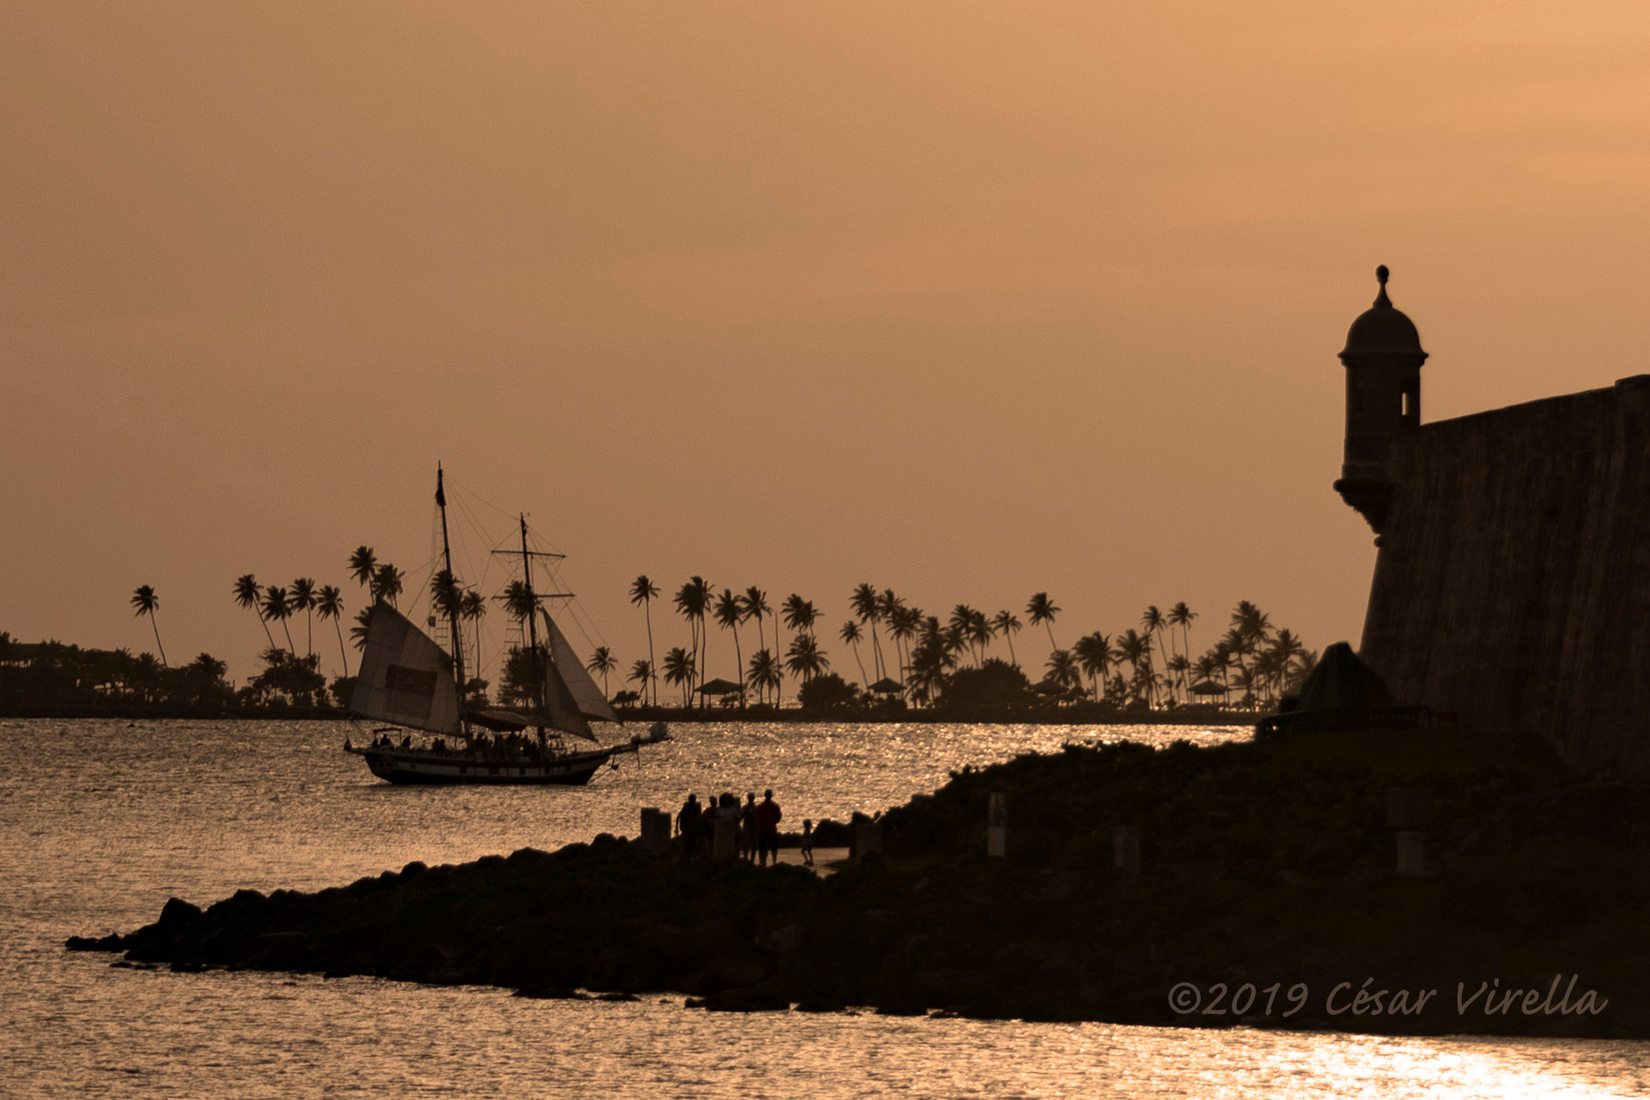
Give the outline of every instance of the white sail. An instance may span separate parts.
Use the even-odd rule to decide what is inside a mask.
[[[592,742],[597,741],[573,694],[555,666],[550,664],[544,695],[545,712],[548,719],[548,724],[561,731]]]
[[[459,701],[452,671],[452,660],[444,650],[386,602],[380,601],[371,607],[366,624],[366,644],[349,710],[357,716],[447,735],[460,733]]]
[[[552,666],[556,674],[566,686],[579,712],[589,719],[614,722],[619,721],[608,700],[593,680],[562,633],[548,614],[541,608],[541,615],[546,627]]]

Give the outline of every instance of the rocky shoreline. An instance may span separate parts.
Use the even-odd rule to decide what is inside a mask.
[[[859,1006],[886,1013],[1203,1026],[1243,1025],[1408,1034],[1464,1033],[1650,1038],[1650,957],[1635,929],[1649,899],[1650,794],[1640,787],[1583,785],[1530,739],[1415,731],[1292,738],[1205,748],[1079,747],[957,773],[941,791],[880,815],[884,854],[865,856],[823,879],[805,869],[686,859],[606,835],[550,853],[527,849],[458,866],[411,866],[317,893],[243,891],[203,909],[173,898],[155,923],[125,935],[70,939],[70,949],[122,952],[128,965],[297,971],[508,987],[528,996],[678,994],[709,1010],[830,1011]],[[1429,806],[1425,875],[1397,876],[1385,808],[1399,781]],[[986,802],[997,792],[1011,805],[1007,859],[986,858]],[[1138,871],[1113,859],[1118,825],[1142,838]]]
[[[1111,726],[1176,725],[1207,726],[1253,726],[1258,718],[1255,712],[1196,706],[1162,710],[1128,710],[1088,703],[1012,711],[896,708],[881,707],[845,712],[768,707],[730,708],[618,708],[622,721],[639,726],[658,720],[672,723],[805,723],[850,721],[856,724],[1077,725]],[[282,706],[262,707],[206,706],[194,707],[128,702],[103,705],[0,706],[0,719],[69,719],[275,721],[351,721],[351,714],[339,708]]]

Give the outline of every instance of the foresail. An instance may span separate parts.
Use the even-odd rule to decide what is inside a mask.
[[[552,665],[547,681],[544,700],[549,726],[591,742],[597,741],[584,715],[581,711],[566,684]]]
[[[388,603],[379,600],[370,609],[366,624],[366,644],[349,710],[357,716],[441,734],[456,735],[460,732],[459,703],[449,655]]]
[[[541,614],[546,627],[553,667],[566,686],[578,710],[588,719],[615,722],[619,720],[606,697],[590,676],[563,634],[542,607]]]

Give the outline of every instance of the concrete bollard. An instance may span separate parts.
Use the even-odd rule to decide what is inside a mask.
[[[1405,830],[1396,832],[1396,870],[1398,875],[1404,877],[1423,877],[1426,872],[1425,845],[1425,833],[1414,830]]]
[[[658,854],[668,853],[670,847],[672,822],[670,814],[657,808],[642,808],[640,815],[640,838],[643,849]]]
[[[988,800],[987,858],[1006,858],[1007,808],[1007,799],[1005,793],[990,793]]]
[[[1118,825],[1114,832],[1114,868],[1130,875],[1136,875],[1140,873],[1142,863],[1141,850],[1141,830],[1134,826]]]
[[[883,849],[881,824],[874,821],[861,821],[856,824],[854,836],[853,858],[860,859],[871,854],[880,854]]]
[[[737,822],[719,817],[714,822],[711,853],[712,858],[720,860],[736,858]]]

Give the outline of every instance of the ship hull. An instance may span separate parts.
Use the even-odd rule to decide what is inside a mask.
[[[413,749],[374,749],[352,748],[347,751],[363,757],[372,774],[395,785],[585,785],[604,764],[620,753],[634,751],[630,744],[613,748],[540,759],[500,759],[457,753],[438,753]]]

